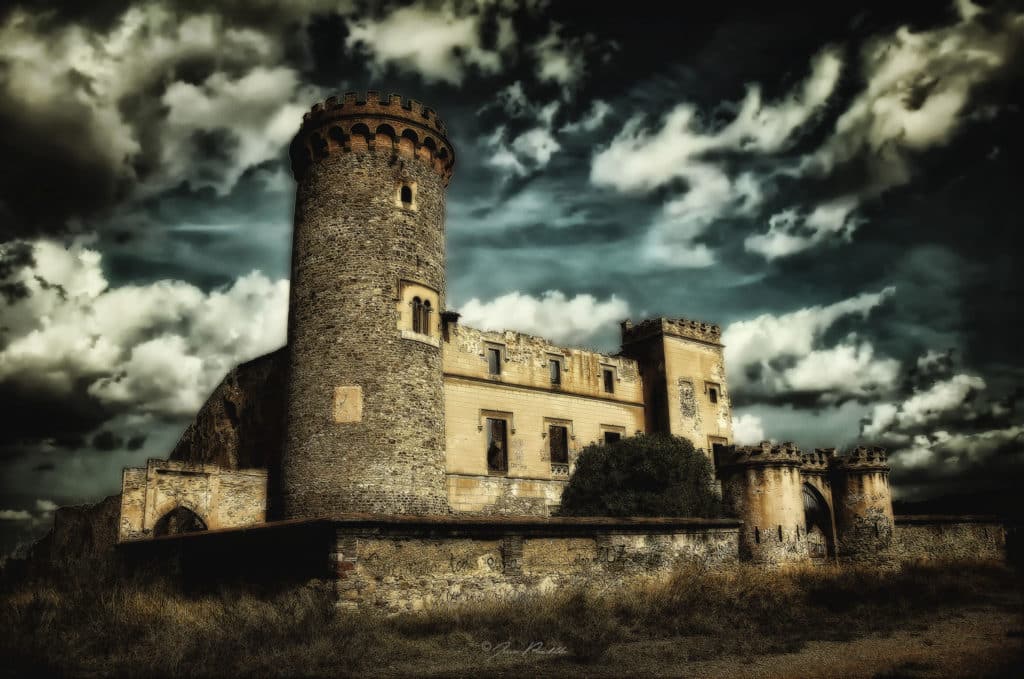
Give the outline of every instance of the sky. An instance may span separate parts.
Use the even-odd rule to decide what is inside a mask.
[[[960,491],[1015,492],[1024,480],[1023,346],[1019,161],[1024,150],[1024,4],[992,2],[827,3],[684,3],[663,7],[536,0],[444,0],[432,2],[105,0],[90,2],[7,2],[0,11],[0,375],[0,547],[5,551],[46,529],[56,506],[95,501],[119,491],[122,468],[167,455],[200,405],[232,366],[281,346],[285,339],[294,186],[286,149],[311,103],[349,90],[396,92],[431,105],[446,123],[458,158],[447,201],[448,305],[473,327],[524,330],[566,345],[618,350],[618,321],[663,315],[721,323],[737,441],[794,441],[804,448],[877,444],[889,448],[895,496],[915,500]]]

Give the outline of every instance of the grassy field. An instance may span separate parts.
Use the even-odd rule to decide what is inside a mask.
[[[128,582],[80,568],[75,575],[7,585],[0,595],[0,673],[10,676],[336,676],[341,675],[450,676],[529,675],[628,676],[640,673],[640,666],[660,668],[668,675],[684,676],[688,662],[734,657],[741,664],[759,656],[797,651],[817,640],[842,641],[926,626],[928,621],[970,610],[1000,612],[1016,622],[1006,632],[1007,648],[1020,645],[1021,576],[1003,565],[981,563],[948,567],[917,565],[893,573],[867,568],[817,568],[772,572],[746,566],[719,572],[694,568],[679,570],[669,579],[602,596],[580,589],[512,601],[467,605],[391,617],[336,609],[328,595],[311,587],[273,595],[232,592],[185,596],[160,583]],[[1017,666],[1009,651],[978,676],[996,676]]]

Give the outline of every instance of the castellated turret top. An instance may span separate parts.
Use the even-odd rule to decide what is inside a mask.
[[[733,466],[775,466],[798,467],[803,464],[804,458],[799,448],[790,441],[775,445],[768,441],[763,441],[759,446],[745,446],[737,447],[733,446],[726,457],[725,464]]]
[[[397,157],[424,162],[449,181],[452,174],[455,159],[453,147],[447,137],[447,128],[432,109],[415,100],[405,100],[395,93],[383,99],[377,91],[368,91],[365,96],[352,92],[345,93],[342,97],[333,96],[313,106],[310,112],[304,114],[303,122],[290,148],[292,172],[299,180],[308,168],[315,163],[336,153],[390,153]]]
[[[833,460],[833,465],[840,470],[847,472],[854,472],[861,471],[868,472],[875,471],[888,472],[890,468],[887,459],[887,454],[884,448],[875,446],[869,447],[860,446],[850,451],[847,455],[838,457]]]
[[[830,465],[835,458],[836,452],[836,448],[817,448],[813,451],[804,453],[801,468],[801,472],[805,474],[812,474],[823,475],[828,473]]]

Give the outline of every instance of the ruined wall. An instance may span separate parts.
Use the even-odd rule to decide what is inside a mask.
[[[502,514],[547,515],[558,505],[562,491],[580,450],[590,443],[603,440],[606,430],[627,437],[644,430],[642,387],[635,362],[590,351],[557,347],[538,337],[511,332],[484,332],[462,326],[451,326],[444,344],[446,457],[449,499],[452,511]],[[501,474],[488,472],[486,419],[490,417],[507,420],[508,470]],[[568,465],[552,462],[549,425],[565,426],[568,432]],[[501,374],[489,375],[486,348],[495,347],[502,351]],[[614,392],[604,392],[602,369],[614,370]],[[560,384],[552,384],[550,360],[561,361]]]
[[[168,458],[193,464],[213,464],[227,469],[274,468],[279,459],[282,435],[287,346],[276,351],[239,365],[228,373],[197,413],[195,419],[187,428]]]
[[[267,490],[267,471],[262,469],[228,470],[212,465],[193,465],[176,461],[148,460],[146,468],[128,468],[124,469],[118,528],[118,541],[152,537],[154,529],[161,518],[178,507],[183,507],[195,513],[205,524],[208,530],[248,526],[264,522],[266,518]]]
[[[338,524],[336,550],[339,598],[342,605],[374,607],[392,612],[423,609],[434,605],[479,599],[492,600],[524,594],[547,592],[565,586],[584,585],[593,591],[620,586],[637,579],[664,577],[678,564],[690,561],[718,567],[736,562],[738,527],[733,521],[681,519],[673,521],[655,520],[632,526],[588,525],[579,520],[562,524],[540,525],[496,523],[490,527],[434,524],[427,526],[396,526],[368,529],[356,524]]]
[[[990,517],[952,516],[896,516],[892,543],[885,553],[886,557],[895,561],[933,561],[966,562],[977,560],[1004,560],[1006,553],[1006,531],[1001,521]]]

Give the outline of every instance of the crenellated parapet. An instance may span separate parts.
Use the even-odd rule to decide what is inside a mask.
[[[383,98],[377,91],[368,91],[365,96],[353,92],[327,98],[325,102],[316,104],[304,115],[302,125],[291,146],[290,153],[293,174],[298,180],[311,165],[334,154],[343,153],[368,153],[388,154],[397,159],[415,160],[429,165],[448,182],[452,174],[455,160],[454,149],[447,137],[447,128],[432,109],[415,100],[405,100],[397,93]]]
[[[680,318],[676,319],[657,318],[645,320],[635,325],[631,320],[626,320],[621,323],[622,344],[626,344],[638,342],[656,335],[667,335],[712,344],[719,345],[721,341],[721,329],[719,325],[707,322]]]
[[[884,448],[875,446],[870,447],[858,446],[845,455],[833,458],[832,463],[833,467],[837,472],[846,473],[869,472],[882,472],[887,473],[891,470],[887,460],[887,453]]]
[[[817,448],[812,451],[804,453],[802,457],[801,472],[803,475],[824,476],[828,474],[832,462],[835,458],[836,452],[836,448]]]
[[[761,467],[765,466],[782,467],[801,467],[804,459],[800,449],[791,442],[784,442],[780,444],[774,444],[769,441],[764,441],[756,446],[734,446],[727,449],[725,457],[725,466],[743,467]]]

